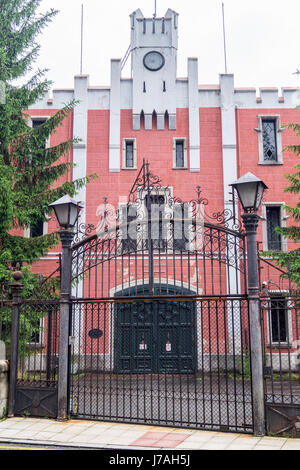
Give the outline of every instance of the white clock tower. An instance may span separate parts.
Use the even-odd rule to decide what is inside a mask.
[[[176,94],[175,94],[177,63],[178,31],[178,14],[169,8],[164,17],[160,18],[145,18],[139,9],[130,15],[131,21],[131,47],[132,69],[133,91],[133,130],[140,130],[140,123],[142,112],[144,115],[145,129],[152,130],[153,114],[156,113],[157,119],[157,128],[162,131],[165,126],[165,115],[168,114],[169,129],[176,129]]]

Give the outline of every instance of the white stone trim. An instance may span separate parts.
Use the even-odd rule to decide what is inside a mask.
[[[188,58],[188,97],[189,119],[189,143],[190,165],[190,172],[200,172],[200,123],[199,112],[198,89],[198,60],[195,58]]]
[[[88,121],[88,99],[89,75],[78,75],[74,77],[74,98],[79,101],[78,105],[74,107],[73,128],[73,136],[81,139],[80,145],[75,145],[73,149],[73,162],[75,166],[73,169],[73,180],[86,177],[87,145]],[[83,207],[80,212],[78,224],[85,224],[86,218],[86,187],[85,185],[78,191],[76,199],[82,203]],[[83,280],[80,279],[77,285],[72,287],[72,295],[74,296],[83,297]]]
[[[121,114],[120,107],[121,109],[121,59],[111,59],[111,81],[110,104],[110,108],[109,141],[109,172],[120,172],[120,136]]]
[[[197,294],[197,287],[191,285],[185,282],[179,281],[181,280],[176,280],[169,278],[168,279],[164,278],[154,277],[153,282],[155,283],[153,284],[167,285],[167,284],[171,287],[181,287]],[[131,281],[130,280],[110,289],[109,297],[114,297],[117,292],[123,291],[131,287],[140,286],[149,284],[149,278],[136,279]],[[202,295],[202,289],[199,289],[199,295]]]

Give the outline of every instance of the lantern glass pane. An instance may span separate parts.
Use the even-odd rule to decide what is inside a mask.
[[[244,209],[244,210],[251,209],[255,209],[257,183],[255,182],[250,182],[248,183],[244,183],[237,186],[237,188],[242,205]]]
[[[72,227],[75,225],[77,219],[78,213],[78,206],[76,206],[73,204],[71,204],[70,207],[70,215],[69,226]]]
[[[258,209],[261,203],[264,191],[264,187],[262,183],[258,183],[257,193],[256,197],[255,210],[259,210]]]
[[[60,226],[68,226],[68,212],[69,214],[68,204],[61,204],[54,207],[54,208],[58,222]]]

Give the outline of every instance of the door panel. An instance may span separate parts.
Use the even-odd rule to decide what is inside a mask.
[[[115,325],[116,332],[115,337],[116,370],[120,372],[143,373],[182,373],[193,372],[195,367],[194,348],[196,342],[194,325],[195,302],[179,302],[154,299],[149,302],[140,301],[116,304]],[[145,296],[145,286],[140,287]]]

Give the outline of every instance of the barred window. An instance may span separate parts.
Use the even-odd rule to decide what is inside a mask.
[[[270,311],[271,316],[271,325],[272,343],[288,343],[288,337],[287,314],[287,306],[285,298],[277,297],[272,297],[270,306],[271,312]]]

